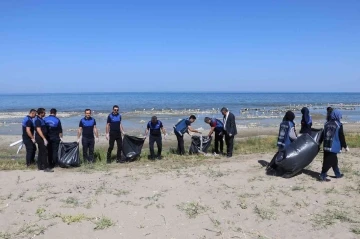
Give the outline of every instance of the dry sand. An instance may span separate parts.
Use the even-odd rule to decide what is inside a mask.
[[[172,238],[176,239],[193,238],[197,239],[216,238],[360,238],[360,149],[351,149],[350,152],[339,155],[341,169],[346,176],[341,179],[334,179],[330,182],[322,183],[315,180],[321,168],[321,153],[303,173],[290,179],[286,179],[266,174],[263,165],[272,158],[273,153],[265,154],[238,155],[230,159],[222,158],[191,159],[184,161],[163,160],[154,162],[118,165],[113,170],[100,172],[77,169],[62,169],[56,168],[54,174],[28,170],[20,171],[0,171],[0,238],[150,238]],[[4,146],[5,138],[1,137]],[[328,175],[334,175],[331,170]]]

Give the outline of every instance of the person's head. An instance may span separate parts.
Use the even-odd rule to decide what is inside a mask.
[[[156,116],[152,116],[151,118],[151,122],[154,124],[158,123],[157,122],[157,117]]]
[[[195,115],[191,115],[189,118],[189,120],[191,123],[195,122],[196,118],[196,116]]]
[[[293,122],[293,121],[295,118],[295,114],[291,111],[287,111],[283,119],[283,121],[289,121]]]
[[[211,118],[207,117],[205,117],[204,120],[205,123],[210,124],[211,122]]]
[[[91,116],[91,109],[85,109],[85,116],[86,118],[90,118]]]
[[[339,122],[340,122],[342,118],[342,114],[340,110],[336,109],[332,110],[330,117],[331,117],[331,120],[335,120]]]
[[[333,108],[331,107],[327,107],[326,111],[327,109],[327,113],[326,120],[329,121],[331,120],[331,114],[333,110]]]
[[[35,109],[31,109],[29,112],[29,116],[32,118],[34,118],[36,115],[36,110]]]
[[[227,114],[228,110],[226,107],[224,107],[221,109],[221,113],[225,116]]]
[[[37,115],[41,118],[43,118],[44,117],[46,113],[45,114],[45,109],[43,108],[38,108],[37,113]]]
[[[50,114],[56,116],[57,112],[58,111],[54,108],[53,107],[50,111]]]
[[[113,108],[113,112],[114,114],[118,114],[119,112],[119,106],[118,105],[114,105]]]
[[[309,109],[307,107],[303,107],[301,110],[301,113],[304,115],[308,115],[309,113]]]

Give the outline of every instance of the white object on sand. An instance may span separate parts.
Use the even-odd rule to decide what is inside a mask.
[[[23,142],[22,138],[21,140],[19,140],[11,144],[10,143],[10,147],[12,147],[18,144]]]
[[[21,144],[18,149],[17,151],[17,155],[19,152],[22,148],[24,144]]]

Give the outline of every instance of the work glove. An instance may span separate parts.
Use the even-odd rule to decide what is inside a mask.
[[[345,151],[348,152],[349,152],[350,148],[349,150],[349,147],[346,147]]]
[[[46,139],[42,140],[44,141],[44,145],[47,146],[48,145],[48,141]]]
[[[232,137],[232,134],[229,134],[230,137]]]
[[[95,138],[98,140],[95,142],[99,143],[99,137]]]
[[[31,140],[35,145],[36,142],[34,138],[32,138]]]
[[[168,136],[167,132],[164,136],[165,141],[167,138],[167,134]]]
[[[60,142],[63,142],[63,138],[60,138]]]
[[[109,140],[109,134],[107,132],[106,136],[106,140]]]
[[[147,136],[146,135],[142,138],[145,140],[146,140]]]
[[[78,138],[77,141],[78,145],[80,142],[80,138]]]

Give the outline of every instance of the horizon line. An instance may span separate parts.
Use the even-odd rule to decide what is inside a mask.
[[[339,92],[325,91],[310,91],[306,92],[300,91],[125,91],[121,92],[107,91],[98,92],[94,91],[91,91],[87,92],[41,92],[37,93],[19,92],[5,93],[7,92],[0,92],[0,95],[19,95],[52,94],[104,94],[108,93],[111,94],[115,94],[126,93],[124,94],[133,93],[156,93],[160,94],[173,93],[180,93],[184,94],[199,93],[219,93],[224,94],[222,93],[239,94],[305,94],[328,93],[334,93],[338,94],[351,93],[360,93],[360,92],[356,91],[343,91]]]

